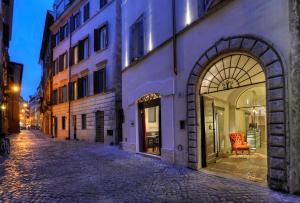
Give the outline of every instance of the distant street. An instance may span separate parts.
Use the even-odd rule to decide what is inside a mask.
[[[0,202],[28,202],[32,201],[45,202],[193,202],[295,202],[300,201],[297,197],[274,192],[269,189],[252,184],[223,178],[192,170],[182,167],[175,167],[154,159],[121,150],[117,147],[71,141],[59,141],[48,138],[38,131],[23,131],[22,134],[11,136],[12,154],[7,158],[0,157]]]

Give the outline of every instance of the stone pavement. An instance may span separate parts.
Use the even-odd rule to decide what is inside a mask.
[[[70,141],[59,141],[49,138],[38,132],[25,131],[11,137],[12,151],[10,156],[0,158],[0,202],[300,202],[300,196],[295,196],[279,193],[251,183],[228,179],[181,167],[176,167],[155,159],[141,156],[134,153],[126,152],[115,147],[89,143]]]

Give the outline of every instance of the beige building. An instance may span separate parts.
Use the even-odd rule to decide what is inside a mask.
[[[73,1],[61,0],[56,0],[54,4],[54,22],[50,28],[55,39],[53,51],[53,60],[52,101],[53,135],[60,139],[72,139],[85,140],[93,142],[100,142],[108,144],[118,143],[121,135],[120,124],[117,115],[121,106],[121,47],[117,44],[120,44],[120,16],[121,0],[95,0],[85,1],[77,0]]]

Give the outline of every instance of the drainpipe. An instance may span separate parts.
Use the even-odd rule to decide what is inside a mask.
[[[71,128],[71,102],[70,93],[71,77],[71,68],[69,63],[70,59],[70,54],[72,38],[71,25],[71,21],[69,24],[69,33],[70,37],[69,44],[69,50],[68,55],[69,53],[68,60],[68,66],[69,70],[68,77],[68,110],[69,114],[68,119],[68,138],[66,139],[70,140],[71,138],[71,130],[70,132]]]
[[[175,1],[177,0],[172,0],[172,17],[173,33],[172,41],[173,43],[173,71],[176,76],[177,74],[177,50],[176,52],[177,47],[177,43],[176,28],[176,3]]]

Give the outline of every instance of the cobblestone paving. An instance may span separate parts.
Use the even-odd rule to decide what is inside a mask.
[[[59,141],[48,138],[40,133],[25,131],[20,134],[11,137],[12,153],[9,157],[0,158],[0,202],[300,202],[299,196],[293,196],[275,192],[257,185],[219,177],[181,167],[176,167],[154,159],[123,151],[115,147],[72,141]]]

